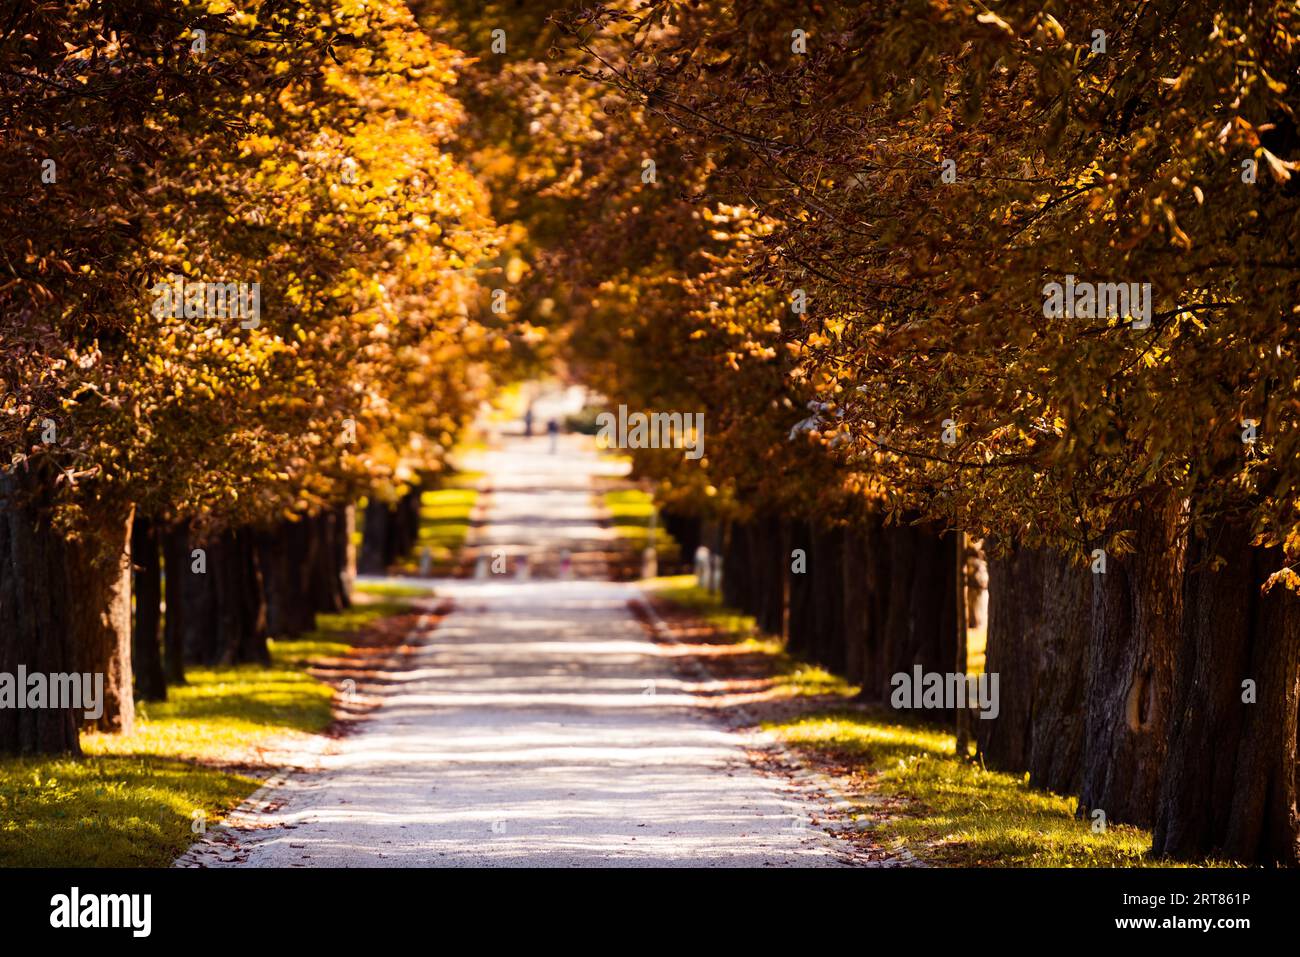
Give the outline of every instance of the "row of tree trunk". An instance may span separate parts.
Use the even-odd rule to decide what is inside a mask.
[[[103,508],[94,516],[98,535],[73,541],[54,527],[52,511],[42,500],[40,489],[52,487],[52,476],[16,470],[0,473],[0,673],[16,677],[23,668],[27,674],[103,674],[103,716],[91,722],[83,718],[84,709],[16,706],[0,708],[0,753],[77,753],[80,727],[130,732],[134,722],[130,644],[131,614],[129,569],[131,510]],[[15,691],[26,698],[24,687]]]
[[[1132,516],[1137,551],[1081,566],[1056,553],[1006,542],[990,544],[986,672],[999,674],[999,715],[993,720],[973,720],[979,752],[988,767],[1029,774],[1031,784],[1079,798],[1079,814],[1093,820],[1153,828],[1155,854],[1186,859],[1213,857],[1263,864],[1300,864],[1297,745],[1300,704],[1300,599],[1280,586],[1263,593],[1266,575],[1283,564],[1279,551],[1253,547],[1248,530],[1227,520],[1190,541],[1181,532],[1177,504],[1167,500]],[[762,515],[749,523],[733,523],[722,536],[724,601],[755,616],[763,631],[782,636],[791,652],[850,678],[868,701],[888,702],[891,676],[920,665],[925,672],[953,671],[957,567],[952,536],[930,525],[888,526],[873,518],[848,527],[826,528]],[[690,521],[676,515],[669,520],[690,531]]]
[[[40,477],[17,470],[0,476],[0,673],[103,675],[103,714],[92,722],[79,707],[0,707],[0,753],[79,753],[80,730],[132,731],[135,699],[165,700],[168,686],[184,683],[186,666],[269,662],[268,637],[289,637],[314,629],[316,614],[347,608],[355,564],[351,506],[338,507],[264,529],[236,528],[200,538],[183,526],[166,526],[128,509],[91,512],[80,535],[70,536],[55,525],[51,508],[42,500]]]
[[[864,700],[886,703],[893,691],[892,676],[920,664],[925,672],[951,671],[956,623],[956,585],[955,538],[931,525],[887,525],[875,519],[847,528],[825,528],[776,516],[759,516],[750,523],[732,523],[723,536],[723,600],[755,617],[760,628],[783,639],[792,653],[843,675],[862,687]]]
[[[1262,592],[1268,573],[1283,563],[1279,551],[1254,547],[1247,529],[1225,520],[1203,535],[1180,540],[1173,511],[1153,508],[1136,520],[1138,548],[1132,555],[1106,558],[1105,571],[1081,568],[1048,551],[1008,547],[991,562],[987,668],[1001,673],[1002,709],[998,722],[980,722],[980,749],[990,767],[1029,772],[1031,783],[1079,797],[1080,814],[1154,828],[1154,852],[1184,860],[1209,856],[1254,863],[1300,864],[1300,818],[1297,814],[1297,715],[1300,710],[1300,600],[1281,586]]]
[[[416,544],[419,529],[421,490],[415,487],[392,504],[375,497],[370,498],[364,510],[362,542],[356,568],[363,574],[384,575],[390,566],[400,558],[410,553]]]
[[[136,607],[134,642],[138,695],[145,700],[165,698],[167,685],[184,682],[184,666],[269,662],[267,637],[291,637],[314,629],[318,612],[338,612],[348,606],[352,572],[351,507],[342,507],[280,523],[271,529],[235,528],[201,539],[182,526],[161,531],[155,523],[136,518],[132,545]],[[156,603],[165,588],[166,615],[160,615]]]

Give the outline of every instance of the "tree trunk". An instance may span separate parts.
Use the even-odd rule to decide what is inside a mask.
[[[164,701],[168,695],[162,655],[161,634],[162,569],[159,550],[159,537],[156,523],[146,518],[137,516],[133,526],[131,547],[132,551],[134,603],[133,660],[137,697],[147,701]]]
[[[664,529],[680,545],[683,564],[688,568],[692,565],[695,551],[701,543],[701,523],[697,517],[676,514],[670,510],[662,510],[661,517]]]
[[[1247,863],[1295,866],[1299,862],[1296,779],[1297,708],[1300,685],[1300,599],[1280,585],[1264,596],[1259,588],[1270,572],[1285,563],[1280,550],[1253,548],[1247,527],[1224,522],[1206,539],[1194,539],[1189,546],[1182,627],[1176,663],[1172,713],[1155,826],[1153,853],[1178,858],[1220,857]],[[1227,560],[1218,571],[1210,566],[1215,556]],[[1253,682],[1254,696],[1246,694],[1246,681]]]
[[[897,526],[887,529],[888,548],[891,572],[890,589],[886,606],[885,624],[882,635],[880,684],[870,692],[871,701],[886,702],[890,699],[892,674],[910,669],[912,624],[911,615],[911,595],[917,560],[916,529],[909,526]]]
[[[783,646],[788,646],[791,634],[790,621],[792,597],[792,578],[790,561],[793,537],[792,525],[787,519],[778,519],[781,563],[781,601],[779,637]]]
[[[162,545],[164,569],[165,609],[163,636],[165,680],[169,686],[177,686],[186,684],[184,665],[185,629],[183,619],[185,608],[185,584],[190,576],[190,553],[188,532],[184,525],[177,524],[168,529],[162,536]]]
[[[866,677],[874,624],[871,619],[868,553],[870,547],[869,534],[865,527],[852,527],[845,532],[841,570],[843,602],[843,624],[844,674],[849,681],[861,685]]]
[[[30,673],[63,674],[78,671],[79,663],[69,622],[68,585],[64,540],[52,530],[47,506],[30,500],[40,479],[24,470],[0,474],[0,673],[16,676],[21,665]],[[0,754],[80,754],[78,727],[82,719],[82,710],[73,709],[0,707]],[[15,694],[22,694],[26,689],[14,688]]]
[[[343,580],[341,558],[346,556],[340,545],[344,535],[343,517],[335,510],[326,510],[307,520],[311,547],[309,551],[311,566],[309,582],[313,612],[337,613],[348,607],[348,598]]]
[[[885,663],[885,638],[895,571],[888,543],[895,529],[886,528],[881,518],[873,516],[867,526],[865,561],[865,592],[867,633],[864,639],[860,696],[866,700],[883,701],[881,689],[888,689],[891,672],[887,671]]]
[[[835,673],[843,673],[845,660],[843,612],[844,608],[843,549],[843,529],[813,528],[810,574],[814,597],[813,607],[814,619],[813,642],[810,658],[816,663]]]
[[[337,534],[336,547],[336,564],[343,609],[351,607],[352,602],[351,595],[356,576],[356,547],[353,539],[355,519],[355,507],[351,504],[338,507],[335,511],[335,518]]]
[[[1084,754],[1086,666],[1091,626],[1089,611],[1094,584],[1091,569],[1074,563],[1059,553],[1042,552],[1043,571],[1038,638],[1036,644],[1039,649],[1035,676],[1034,727],[1028,767],[1032,784],[1062,794],[1076,794],[1080,788]],[[990,725],[996,721],[978,721]]]
[[[358,570],[364,574],[381,575],[386,574],[393,550],[391,545],[393,513],[386,504],[374,497],[367,502],[363,518],[363,537],[358,559]]]
[[[134,695],[131,652],[132,634],[131,597],[131,547],[132,509],[107,510],[92,516],[93,525],[79,541],[69,542],[66,552],[69,583],[75,585],[67,594],[73,640],[82,673],[103,676],[102,714],[97,718],[85,718],[84,729],[127,734],[134,730]]]
[[[1028,771],[1033,785],[1063,794],[1074,794],[1079,788],[1083,752],[1085,667],[1090,630],[1091,572],[1056,552],[1008,545],[989,558],[989,598],[985,673],[999,675],[999,713],[996,719],[973,718],[980,753],[989,767],[1018,773]]]
[[[996,720],[977,720],[978,748],[988,767],[1018,773],[1028,769],[1034,729],[1034,699],[1042,618],[1044,552],[1005,544],[991,556],[989,574],[989,601],[985,673],[999,675],[999,714]]]
[[[208,665],[269,662],[263,589],[257,563],[254,536],[249,529],[235,529],[212,538],[202,546],[206,557],[206,572],[195,572],[190,565],[184,589],[185,610],[182,619],[185,629],[185,648],[187,661]]]
[[[940,534],[934,526],[924,524],[887,528],[885,532],[889,550],[889,588],[882,634],[878,685],[874,688],[863,687],[863,696],[869,700],[888,701],[892,693],[891,678],[898,673],[910,673],[919,664],[924,672],[947,673],[952,665],[952,635],[955,630],[955,566],[951,558],[952,534]],[[947,719],[947,709],[929,709],[932,717]]]
[[[1094,810],[1103,810],[1107,821],[1150,826],[1154,819],[1160,771],[1164,759],[1172,689],[1173,661],[1180,626],[1183,544],[1177,534],[1177,503],[1165,497],[1152,499],[1132,522],[1136,552],[1123,557],[1107,556],[1106,573],[1093,575],[1092,630],[1088,657],[1084,763],[1079,813],[1091,817]]]
[[[953,625],[954,657],[953,674],[963,676],[968,673],[968,620],[966,604],[967,579],[966,572],[967,557],[966,536],[961,530],[953,533],[953,546],[954,580],[953,584],[954,608]],[[955,754],[964,761],[968,756],[971,730],[969,702],[959,703],[955,717]]]
[[[421,489],[417,487],[410,490],[399,499],[393,514],[393,519],[390,527],[392,531],[387,558],[389,564],[409,554],[417,543],[419,526],[421,499]]]
[[[217,603],[213,576],[221,559],[219,538],[201,542],[192,535],[187,535],[184,543],[183,560],[179,568],[180,581],[179,585],[180,599],[176,609],[178,625],[182,630],[183,655],[186,664],[210,665],[220,660],[217,621]]]
[[[220,599],[220,664],[254,663],[269,664],[270,660],[261,577],[256,558],[256,544],[251,530],[240,528],[229,533],[225,559],[219,568],[218,584]]]
[[[280,637],[291,637],[315,629],[314,597],[311,592],[311,578],[315,569],[312,557],[310,520],[304,517],[296,521],[285,521],[255,535],[258,564],[260,568],[268,634]]]
[[[787,648],[793,655],[806,658],[811,652],[814,644],[814,606],[816,599],[811,580],[818,572],[814,562],[811,530],[806,523],[796,521],[790,523],[790,551],[801,550],[805,554],[806,567],[803,573],[789,572],[788,633]]]
[[[747,527],[741,522],[730,522],[724,537],[723,564],[725,575],[722,585],[721,596],[724,604],[745,612],[747,603],[745,592],[748,581],[748,542]]]
[[[764,563],[767,569],[763,597],[763,629],[766,634],[779,637],[782,631],[784,610],[783,603],[785,577],[789,570],[789,555],[783,551],[783,536],[781,522],[777,516],[768,514],[764,519],[762,527],[762,551]]]

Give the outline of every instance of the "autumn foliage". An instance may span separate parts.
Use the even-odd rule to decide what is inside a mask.
[[[1295,4],[901,0],[836,5],[744,0],[629,0],[597,5],[429,0],[357,2],[33,4],[0,27],[0,206],[3,493],[0,668],[40,648],[51,671],[89,653],[121,669],[117,726],[130,726],[130,652],[120,646],[119,555],[133,515],[153,524],[174,567],[200,542],[285,582],[306,554],[338,553],[337,517],[361,494],[391,504],[436,470],[495,376],[558,359],[617,403],[707,414],[707,453],[697,463],[663,448],[634,454],[664,509],[726,556],[726,594],[801,653],[848,675],[876,702],[900,668],[964,669],[963,570],[978,541],[989,562],[988,668],[1003,672],[1003,717],[978,728],[980,759],[1079,798],[1080,814],[1152,827],[1157,854],[1293,864],[1300,860],[1296,759],[1300,697],[1300,386],[1299,137],[1295,107],[1300,18]],[[261,283],[259,324],[153,312],[149,289],[176,280]],[[256,654],[257,603],[227,637],[176,636],[215,657]],[[9,749],[75,748],[75,730],[9,726],[0,737]],[[89,582],[85,610],[47,607],[44,577]],[[232,574],[229,593],[192,597],[233,608],[248,587]],[[327,529],[288,554],[286,527]],[[807,577],[790,572],[794,549],[811,559]]]
[[[582,181],[564,184],[570,209],[589,211],[547,268],[569,293],[573,350],[584,370],[615,398],[641,407],[707,409],[712,433],[699,466],[660,452],[638,453],[638,468],[661,481],[661,501],[721,525],[733,597],[774,625],[812,631],[786,637],[880,696],[889,672],[917,661],[948,670],[952,547],[927,544],[953,530],[985,544],[990,562],[989,666],[1012,672],[1010,718],[979,728],[986,760],[1080,796],[1080,812],[1154,827],[1158,853],[1297,861],[1296,751],[1300,645],[1292,565],[1300,556],[1296,461],[1297,135],[1293,86],[1300,36],[1294,4],[953,3],[901,0],[857,5],[615,3],[556,14],[565,36],[549,53],[566,82],[582,78],[593,136],[581,148]],[[786,571],[793,545],[822,557],[808,581]]]
[[[450,90],[464,57],[421,32],[400,3],[144,3],[31,5],[6,18],[0,52],[7,78],[1,112],[5,280],[0,286],[5,534],[4,664],[110,671],[115,692],[104,727],[129,730],[131,721],[130,612],[120,559],[132,526],[155,556],[168,538],[168,631],[175,633],[175,658],[237,660],[264,657],[266,626],[258,588],[288,581],[281,567],[310,560],[283,550],[297,528],[329,527],[328,540],[303,542],[337,570],[351,531],[327,524],[360,495],[391,501],[443,466],[450,447],[487,392],[501,347],[486,327],[477,267],[495,256],[500,237],[481,184],[448,150],[464,112]],[[61,728],[5,727],[4,745],[14,749],[76,746],[75,728],[59,717]],[[208,311],[203,290],[214,283],[240,290],[256,309]],[[72,582],[93,583],[87,607],[70,613],[48,601]],[[187,566],[210,559],[215,567],[198,576]]]

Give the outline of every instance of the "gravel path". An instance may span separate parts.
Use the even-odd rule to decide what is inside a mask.
[[[435,630],[416,628],[413,651],[375,685],[358,689],[381,702],[354,733],[331,743],[311,770],[294,772],[266,787],[177,863],[184,866],[800,866],[845,864],[843,844],[806,821],[827,816],[815,797],[751,766],[745,752],[754,742],[722,725],[684,686],[685,680],[628,609],[635,586],[599,581],[563,581],[517,576],[510,574],[434,582],[439,598],[453,598],[454,609]],[[594,474],[610,465],[575,435],[550,454],[547,439],[512,438],[471,466],[485,470],[493,489],[478,546],[541,553],[607,539],[591,489]]]

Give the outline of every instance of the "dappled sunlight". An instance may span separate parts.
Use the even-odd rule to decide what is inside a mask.
[[[714,691],[736,696],[740,688],[715,688],[685,669],[681,647],[657,643],[631,610],[642,594],[634,585],[588,580],[527,579],[512,575],[428,580],[450,611],[440,622],[425,621],[401,642],[401,655],[356,677],[356,726],[319,757],[318,768],[296,774],[278,790],[275,804],[260,813],[242,813],[233,820],[239,840],[196,850],[191,863],[267,866],[527,863],[562,864],[837,864],[843,860],[827,833],[800,823],[827,814],[799,789],[759,773],[749,760],[750,737],[739,735],[713,713]],[[554,456],[536,441],[510,439],[501,450],[465,456],[487,473],[486,521],[472,531],[467,547],[550,547],[597,538],[598,505],[590,484],[602,463],[585,437],[566,442]],[[554,482],[559,491],[534,488],[541,479]]]
[[[189,668],[186,684],[170,688],[166,702],[141,702],[134,734],[82,733],[81,742],[86,759],[38,761],[19,758],[0,761],[0,862],[33,866],[165,866],[191,841],[195,813],[213,825],[258,786],[259,779],[277,768],[306,760],[323,739],[316,736],[335,720],[336,691],[314,675],[333,671],[338,677],[362,675],[375,654],[392,662],[392,625],[406,623],[399,633],[405,637],[413,621],[401,613],[408,606],[392,597],[423,590],[377,587],[373,595],[359,590],[355,605],[342,613],[319,615],[317,630],[292,641],[270,641],[272,664]]]
[[[166,866],[190,838],[194,813],[215,821],[256,786],[256,782],[244,776],[212,773],[196,776],[190,766],[180,761],[127,756],[104,756],[75,760],[45,760],[11,759],[4,762],[0,775],[0,860],[4,865],[33,867]]]
[[[977,764],[955,760],[953,734],[925,726],[892,721],[882,713],[816,714],[767,726],[784,742],[842,774],[864,819],[873,823],[872,837],[900,841],[928,861],[969,866],[1153,866],[1161,863],[1149,859],[1150,834],[1134,827],[1114,825],[1095,833],[1088,821],[1075,819],[1076,801],[1030,787],[1024,777],[987,770]]]

